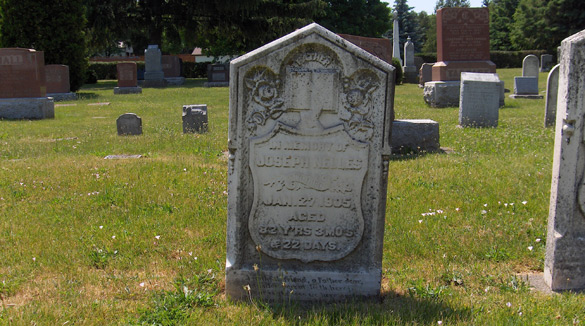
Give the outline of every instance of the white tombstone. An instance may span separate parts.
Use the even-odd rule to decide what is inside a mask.
[[[558,95],[559,77],[559,65],[555,65],[550,71],[547,80],[546,102],[545,105],[545,120],[544,124],[546,128],[547,127],[555,125]]]
[[[522,76],[525,77],[536,77],[538,81],[539,71],[539,60],[537,56],[533,55],[528,55],[523,59],[522,72]]]
[[[302,301],[333,301],[361,297],[374,297],[380,294],[382,248],[390,139],[393,114],[394,67],[316,24],[311,24],[232,61],[230,69],[230,97],[227,246],[226,267],[226,294],[233,299],[256,299],[277,303],[283,300]]]
[[[404,46],[404,60],[405,64],[403,68],[404,76],[404,83],[418,83],[418,76],[414,58],[414,45],[409,36]]]
[[[585,181],[584,177],[585,171],[585,152],[584,139],[585,107],[582,100],[585,96],[584,82],[582,77],[585,73],[585,56],[583,50],[585,46],[585,30],[564,39],[561,44],[562,56],[560,64],[555,142],[548,227],[544,273],[544,279],[546,283],[553,291],[572,290],[585,290]]]
[[[463,127],[497,127],[498,123],[500,102],[500,96],[502,88],[502,84],[497,74],[485,73],[476,73],[462,72],[461,77],[459,115],[459,125]]]

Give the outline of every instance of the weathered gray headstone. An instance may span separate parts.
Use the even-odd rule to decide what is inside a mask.
[[[429,152],[435,152],[440,150],[439,133],[439,126],[438,122],[428,119],[413,119],[411,120],[394,120],[392,126],[391,144],[392,148],[392,153]]]
[[[538,77],[520,77],[516,76],[514,79],[514,94],[510,94],[510,98],[516,98],[539,99],[544,98],[539,94],[538,89]]]
[[[502,85],[497,74],[483,73],[475,73],[461,72],[461,88],[459,111],[459,125],[465,127],[497,127],[498,123],[500,102],[500,96],[502,89]]]
[[[585,108],[582,101],[585,96],[585,61],[585,30],[564,39],[561,44],[562,52],[559,75],[558,101],[550,203],[544,272],[544,280],[553,291],[572,290],[585,290],[585,164],[584,160],[585,154],[584,138]]]
[[[547,81],[546,103],[545,106],[545,127],[547,127],[555,125],[556,118],[557,104],[558,95],[559,79],[559,65],[555,65],[551,70],[548,76]]]
[[[424,84],[432,80],[432,68],[434,64],[435,63],[423,63],[419,71],[419,86],[424,87]]]
[[[229,141],[226,294],[233,299],[252,298],[270,302],[295,301],[331,301],[378,296],[380,291],[385,205],[391,128],[393,115],[394,67],[316,24],[311,24],[232,61],[231,66]]]
[[[164,73],[162,67],[162,57],[161,52],[157,45],[149,45],[145,52],[145,67],[144,80],[142,86],[145,87],[165,87],[167,83],[164,78]]]
[[[409,36],[407,41],[404,45],[404,61],[405,63],[403,69],[404,74],[404,78],[403,83],[418,83],[418,76],[414,60],[414,45]]]
[[[537,56],[533,55],[528,55],[523,59],[522,72],[522,76],[525,77],[536,77],[538,82],[539,70],[539,60]]]
[[[550,71],[553,65],[553,56],[549,54],[543,54],[541,55],[540,66],[540,72],[546,72]]]
[[[118,135],[142,135],[142,119],[134,113],[126,113],[120,116],[119,116],[116,122],[117,124],[117,129]]]
[[[184,105],[183,108],[182,118],[183,126],[183,133],[202,133],[207,132],[208,128],[207,104],[199,104],[197,105]]]

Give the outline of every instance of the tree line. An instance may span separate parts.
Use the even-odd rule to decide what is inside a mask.
[[[399,21],[401,46],[409,35],[415,45],[415,52],[436,52],[436,10],[446,7],[469,7],[469,0],[437,0],[434,13],[414,12],[405,0],[395,0],[392,8],[378,0],[115,0],[0,0],[0,46],[33,48],[45,51],[45,62],[70,65],[72,89],[80,87],[84,80],[83,70],[89,56],[112,53],[118,49],[120,42],[130,45],[138,55],[150,44],[159,44],[165,54],[189,53],[195,47],[201,47],[208,55],[242,54],[314,21],[335,32],[371,37],[391,37],[393,16]],[[585,28],[585,0],[484,0],[482,5],[490,8],[490,34],[492,50],[540,49],[554,51],[562,39]]]

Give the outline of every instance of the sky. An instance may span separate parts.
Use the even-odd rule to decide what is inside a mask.
[[[411,7],[414,7],[413,11],[418,12],[425,11],[429,14],[433,14],[436,0],[407,0],[407,4]],[[470,0],[471,7],[481,7],[482,0]],[[394,4],[394,0],[383,0],[381,1],[389,3],[389,8],[393,8]]]

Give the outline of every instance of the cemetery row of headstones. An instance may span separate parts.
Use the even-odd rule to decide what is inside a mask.
[[[182,112],[182,119],[183,133],[204,133],[208,131],[208,126],[207,105],[203,104],[199,104],[195,105],[184,105]],[[116,123],[118,135],[142,135],[142,119],[134,113],[125,113],[117,118]]]

